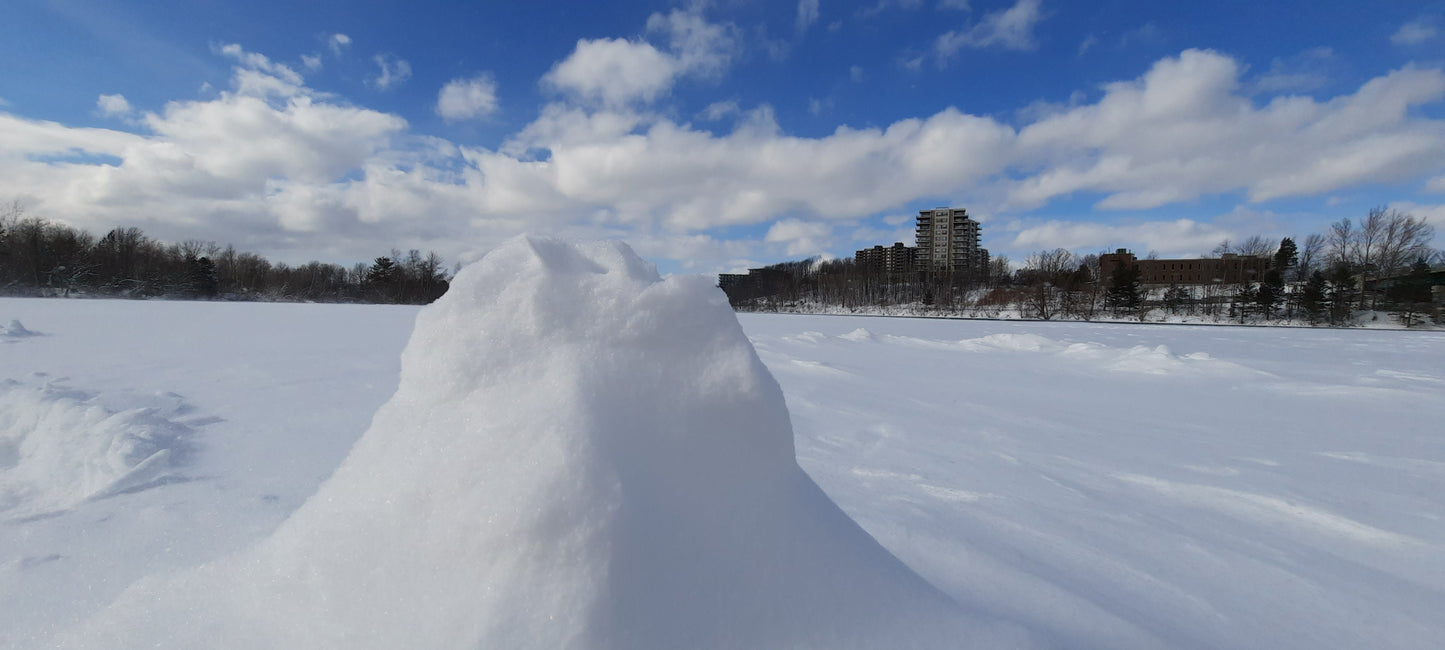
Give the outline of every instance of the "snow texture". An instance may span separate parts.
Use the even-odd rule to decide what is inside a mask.
[[[172,471],[184,453],[191,428],[166,416],[177,413],[183,404],[136,406],[115,410],[95,400],[95,395],[69,387],[62,381],[44,381],[32,386],[12,379],[0,381],[0,517],[13,518],[33,517],[68,508],[80,502],[144,489],[169,480],[181,480]]]
[[[12,320],[8,326],[0,330],[0,343],[8,343],[17,341],[26,338],[40,335],[40,333],[29,330],[18,320]]]
[[[737,320],[787,398],[798,466],[877,541],[970,614],[1015,624],[1050,647],[1090,649],[1438,649],[1445,631],[1445,379],[1445,332],[741,314]],[[409,306],[0,298],[0,314],[43,334],[0,345],[0,378],[32,412],[47,388],[83,393],[75,401],[115,415],[138,408],[189,427],[187,451],[165,480],[53,510],[28,501],[0,515],[0,648],[52,648],[63,634],[75,645],[108,648],[155,640],[174,646],[242,646],[251,636],[205,638],[204,614],[229,601],[233,617],[252,616],[261,638],[278,639],[278,626],[310,627],[317,638],[340,636],[339,615],[278,614],[261,583],[276,584],[277,557],[293,558],[295,575],[311,575],[295,531],[288,551],[269,539],[332,475],[398,388],[402,351],[416,324],[418,308]],[[473,476],[403,497],[426,506],[426,523],[395,510],[405,525],[492,541],[485,522],[446,504]],[[459,545],[439,539],[408,557],[419,575],[476,569],[448,555]],[[368,539],[369,532],[307,543],[306,553],[374,554],[405,535]],[[375,591],[401,560],[359,568],[348,581],[334,575],[342,560],[322,560],[315,578]],[[414,480],[408,466],[436,439],[417,432],[418,446],[397,439],[397,462],[373,469],[377,481]],[[418,614],[414,648],[443,635],[441,618]],[[401,496],[376,488],[337,503],[362,510]],[[497,467],[466,444],[432,452],[439,467],[453,450],[481,469]],[[379,608],[363,632],[401,620]],[[133,584],[137,595],[84,627]],[[459,577],[456,598],[474,598],[480,587]],[[383,602],[381,596],[342,594],[339,602]],[[446,635],[476,628],[477,616],[467,616]],[[906,647],[913,636],[902,634],[877,647]],[[698,595],[691,617],[718,605]],[[623,384],[598,389],[604,397],[632,389]],[[456,337],[477,335],[470,323],[455,328]],[[601,409],[555,399],[556,408]],[[440,585],[426,603],[448,601]],[[171,608],[146,613],[145,602]]]
[[[402,357],[400,386],[331,478],[266,540],[241,553],[178,575],[143,580],[83,627],[61,638],[66,647],[689,648],[889,648],[1028,645],[1022,631],[967,613],[892,556],[837,507],[797,465],[784,394],[755,353],[720,292],[701,277],[662,278],[623,244],[574,244],[520,237],[460,273],[444,298],[421,311]]]

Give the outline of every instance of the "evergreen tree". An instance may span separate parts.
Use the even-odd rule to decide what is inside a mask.
[[[186,275],[187,292],[194,296],[207,297],[214,297],[219,291],[219,280],[215,264],[207,256],[197,258],[193,257],[188,259],[186,263],[187,268]]]
[[[1231,306],[1235,316],[1238,318],[1240,323],[1244,323],[1247,315],[1256,310],[1258,305],[1259,292],[1255,287],[1253,283],[1245,282],[1240,285],[1236,293],[1235,298]]]
[[[1274,257],[1273,270],[1277,272],[1281,278],[1285,277],[1288,270],[1295,266],[1298,261],[1298,248],[1295,242],[1289,236],[1282,239]]]
[[[1114,270],[1111,275],[1109,288],[1105,297],[1106,302],[1117,314],[1130,312],[1138,309],[1142,301],[1141,272],[1137,264],[1132,265],[1120,264]]]
[[[1313,325],[1322,321],[1327,315],[1329,307],[1327,294],[1328,286],[1325,276],[1320,271],[1315,271],[1310,276],[1301,293],[1300,305],[1306,316]]]
[[[1334,324],[1343,324],[1347,322],[1352,312],[1355,283],[1355,276],[1351,267],[1347,264],[1340,263],[1333,266],[1328,280],[1327,299],[1329,307],[1329,323]]]
[[[399,273],[398,266],[392,258],[386,256],[376,257],[373,264],[367,271],[364,282],[364,292],[370,300],[390,302],[394,300],[394,286],[397,282]]]
[[[1400,279],[1386,291],[1386,296],[1392,306],[1393,310],[1406,327],[1412,326],[1416,315],[1430,308],[1432,286],[1430,266],[1422,256],[1412,267],[1408,276]]]
[[[1178,312],[1178,310],[1189,302],[1191,298],[1189,291],[1184,288],[1177,285],[1171,284],[1165,292],[1163,296],[1163,303],[1166,309],[1172,314]]]
[[[1255,291],[1254,300],[1261,316],[1266,319],[1273,318],[1276,307],[1282,298],[1283,286],[1282,282],[1276,283],[1265,281]]]

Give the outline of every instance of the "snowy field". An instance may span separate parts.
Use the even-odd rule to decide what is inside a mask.
[[[633,641],[728,647],[708,623],[764,616],[783,595],[818,593],[834,611],[783,617],[828,627],[890,598],[899,612],[929,608],[929,590],[849,526],[768,450],[609,434],[654,426],[748,439],[750,427],[774,427],[767,386],[737,353],[713,308],[667,307],[669,296],[706,301],[709,290],[671,281],[629,303],[615,283],[553,298],[477,293],[488,305],[438,309],[401,361],[419,311],[413,307],[0,299],[0,647],[147,645],[156,639],[227,638],[218,611],[249,631],[272,599],[301,598],[275,576],[295,577],[326,592],[328,614],[351,606],[372,620],[365,646],[469,647],[479,640],[528,639],[530,606],[588,613],[575,634],[534,647],[627,646],[593,627],[668,618]],[[1076,648],[1437,648],[1445,630],[1445,333],[978,321],[743,314],[742,327],[785,395],[799,464],[832,500],[905,565],[950,598],[964,625],[955,647],[1010,645]],[[326,623],[302,616],[309,600],[275,637],[310,647],[350,647]],[[776,477],[784,497],[774,513],[751,518],[734,507],[768,495],[733,496]],[[510,633],[448,627],[455,620],[478,626],[476,608],[518,621]],[[788,621],[759,623],[751,648],[798,637]],[[516,430],[552,426],[557,447],[529,447]],[[417,613],[387,617],[408,603],[377,600],[390,591],[424,596]],[[489,319],[532,319],[493,345]],[[539,262],[554,276],[576,265],[548,252]],[[452,575],[506,587],[505,604],[485,585],[443,582]],[[510,448],[492,450],[464,437],[473,429]],[[472,609],[445,619],[448,596]],[[537,325],[576,334],[550,343]],[[594,545],[611,542],[601,577]],[[900,632],[895,647],[929,643]],[[557,325],[580,306],[600,310]],[[649,571],[674,576],[661,592]],[[749,568],[781,556],[779,568]]]

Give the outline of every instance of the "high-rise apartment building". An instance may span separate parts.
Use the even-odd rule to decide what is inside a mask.
[[[988,265],[988,252],[979,246],[980,238],[979,223],[970,218],[965,209],[941,207],[931,210],[921,210],[918,216],[915,238],[918,251],[917,262],[919,267],[928,271],[980,275],[986,274]]]

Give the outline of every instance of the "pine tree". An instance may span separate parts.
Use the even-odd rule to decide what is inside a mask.
[[[1141,272],[1137,265],[1119,264],[1114,270],[1111,275],[1109,288],[1106,293],[1105,299],[1110,308],[1114,310],[1116,314],[1130,312],[1138,309],[1142,301]]]
[[[1323,274],[1316,270],[1308,279],[1301,293],[1300,305],[1311,324],[1316,324],[1322,321],[1327,314],[1328,309],[1327,282]]]
[[[364,281],[364,292],[372,301],[394,301],[394,286],[398,278],[399,272],[398,266],[392,258],[386,256],[376,257],[373,264],[367,271]]]
[[[1282,239],[1274,257],[1273,270],[1277,272],[1281,278],[1285,277],[1287,270],[1295,266],[1298,261],[1298,248],[1295,242],[1289,236]]]
[[[1417,315],[1421,312],[1429,309],[1432,287],[1430,266],[1422,256],[1412,267],[1408,277],[1398,279],[1386,292],[1386,296],[1392,305],[1394,312],[1406,327],[1412,326]]]
[[[1165,307],[1171,314],[1175,313],[1190,300],[1191,296],[1187,290],[1180,286],[1171,284],[1165,292],[1163,296],[1163,303]]]
[[[193,257],[186,260],[186,276],[187,292],[194,296],[211,297],[217,295],[219,288],[219,280],[214,263],[207,256],[197,258]]]

